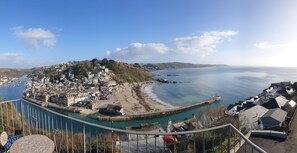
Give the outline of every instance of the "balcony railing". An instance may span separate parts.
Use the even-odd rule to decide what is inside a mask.
[[[224,125],[206,129],[190,131],[169,133],[153,132],[140,132],[111,128],[80,120],[79,119],[64,115],[38,105],[34,104],[22,99],[6,101],[0,102],[0,132],[4,131],[7,132],[10,138],[17,138],[29,135],[36,134],[45,135],[54,141],[55,145],[55,152],[72,152],[92,152],[96,153],[103,152],[123,152],[127,153],[142,152],[158,152],[162,153],[173,152],[216,152],[255,152],[264,153],[265,151],[253,143],[231,124]],[[0,152],[5,152],[10,148],[8,147],[1,147]]]

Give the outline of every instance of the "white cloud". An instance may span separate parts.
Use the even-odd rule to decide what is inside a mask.
[[[262,49],[272,48],[287,47],[291,45],[292,44],[287,43],[277,44],[273,44],[266,42],[262,42],[258,43],[255,43],[254,46]]]
[[[26,55],[22,53],[10,52],[0,52],[0,67],[3,68],[27,68],[38,67],[43,66],[50,65],[58,63],[64,62],[66,61],[60,61],[56,59],[51,59],[39,57],[30,57],[24,56]]]
[[[217,44],[223,42],[224,40],[231,41],[231,37],[236,35],[239,33],[236,31],[212,31],[210,32],[206,32],[204,33],[200,36],[192,36],[176,38],[174,39],[174,43],[176,46],[176,51],[181,53],[188,54],[196,55],[201,56],[205,56],[209,54],[214,51],[214,50],[217,46]]]
[[[15,60],[23,59],[24,54],[20,53],[12,53],[9,52],[5,53],[0,53],[0,60],[9,61],[13,62]]]
[[[106,56],[110,58],[123,60],[141,57],[148,57],[154,54],[154,59],[158,55],[174,55],[178,56],[178,55],[203,56],[209,55],[216,48],[219,43],[226,41],[231,41],[231,37],[237,35],[238,33],[237,31],[233,31],[229,30],[230,31],[214,31],[206,32],[199,36],[190,36],[175,38],[173,41],[174,47],[171,48],[162,43],[149,43],[145,44],[141,43],[133,43],[128,46],[124,48],[118,48],[113,51],[106,51]],[[140,59],[135,59],[138,60]]]
[[[115,51],[111,52],[112,51],[106,51],[106,55],[109,57],[111,57],[117,59],[127,58],[142,57],[146,55],[163,54],[164,54],[168,53],[170,49],[165,45],[161,43],[149,43],[145,44],[141,43],[132,43],[128,46],[123,48],[116,48]]]
[[[26,43],[30,46],[34,48],[39,48],[40,44],[41,44],[47,48],[51,48],[55,45],[56,41],[55,34],[49,31],[42,28],[34,28],[24,29],[24,28],[20,26],[21,27],[13,27],[12,29],[15,36],[20,39]]]

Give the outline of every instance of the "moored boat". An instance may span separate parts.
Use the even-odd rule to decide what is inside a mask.
[[[215,101],[220,101],[221,100],[221,96],[220,96],[216,94],[216,95],[212,97]]]

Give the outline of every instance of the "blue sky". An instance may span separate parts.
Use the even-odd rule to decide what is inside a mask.
[[[246,1],[230,0],[223,1],[213,0],[159,0],[141,1],[137,0],[119,1],[108,0],[104,1],[90,0],[86,1],[78,0],[41,0],[28,0],[24,1],[6,0],[0,0],[0,67],[27,68],[48,65],[70,61],[97,58],[107,58],[130,63],[163,62],[177,61],[182,62],[254,66],[297,66],[295,61],[297,48],[296,44],[297,40],[297,1],[261,0],[250,0]]]

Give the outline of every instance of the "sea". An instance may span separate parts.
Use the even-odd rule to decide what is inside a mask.
[[[168,79],[168,81],[174,81],[178,83],[161,83],[148,87],[147,92],[152,97],[166,104],[173,106],[183,106],[193,104],[210,98],[215,95],[221,96],[222,100],[213,106],[222,105],[227,106],[240,100],[244,100],[250,97],[255,96],[260,93],[272,83],[284,81],[297,81],[297,68],[284,68],[262,67],[248,67],[226,66],[222,66],[220,67],[187,68],[179,69],[168,69],[153,72],[155,78],[159,78]]]
[[[250,67],[228,66],[220,66],[218,67],[186,68],[178,69],[170,69],[154,71],[153,70],[154,78],[160,78],[167,79],[170,81],[174,81],[177,83],[156,83],[148,86],[145,90],[151,97],[162,102],[170,107],[184,106],[196,103],[210,98],[215,95],[218,95],[222,97],[221,101],[207,105],[169,116],[152,119],[114,122],[106,121],[96,121],[96,115],[86,116],[74,113],[66,112],[59,110],[51,109],[60,113],[89,122],[101,125],[123,129],[128,126],[135,126],[144,123],[159,123],[165,128],[169,120],[170,121],[179,121],[190,117],[194,114],[199,117],[201,114],[209,109],[221,106],[227,107],[228,105],[248,98],[259,94],[272,83],[284,81],[297,81],[297,68],[271,67]],[[21,98],[24,88],[25,90],[26,75],[20,79],[20,82],[12,83],[0,88],[0,98],[7,100]]]

